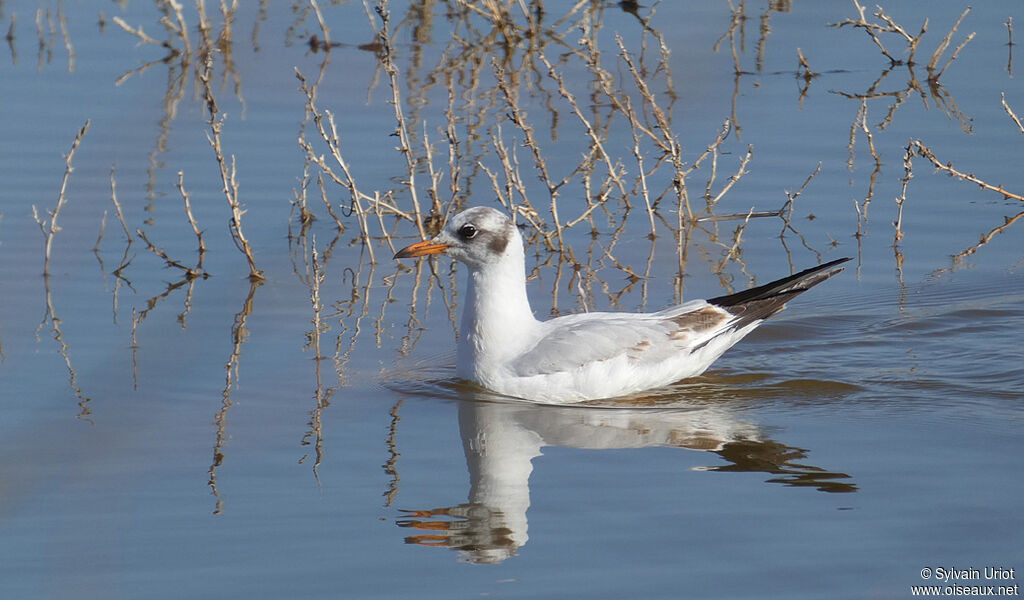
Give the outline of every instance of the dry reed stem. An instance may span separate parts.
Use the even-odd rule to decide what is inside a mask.
[[[498,85],[509,109],[508,118],[524,135],[524,145],[531,150],[534,158],[534,165],[539,173],[538,177],[547,189],[550,201],[549,208],[558,242],[558,250],[567,249],[562,236],[562,226],[559,219],[557,200],[560,188],[568,182],[571,174],[557,183],[553,181],[549,173],[546,162],[534,135],[534,129],[527,121],[524,114],[519,107],[519,103],[515,93],[511,89],[505,68],[500,65],[496,59],[492,59],[492,66],[494,70]]]
[[[101,220],[101,224],[97,239],[92,250],[97,257],[100,261],[102,271],[102,260],[99,256],[98,251],[104,235],[105,230],[108,211],[105,209]],[[105,270],[104,275],[105,277]]]
[[[199,273],[195,271],[190,267],[184,265],[179,262],[174,260],[163,250],[155,246],[141,229],[136,229],[136,233],[145,243],[148,249],[154,253],[166,262],[168,266],[179,269],[186,273],[186,277],[189,279],[199,276]]]
[[[708,201],[709,210],[713,208],[724,196],[740,179],[743,175],[747,174],[746,167],[751,159],[753,152],[753,144],[747,146],[747,152],[741,160],[736,172],[730,176],[725,184],[716,196]]]
[[[113,320],[116,325],[117,322],[118,308],[118,293],[122,282],[132,289],[131,283],[123,276],[124,271],[130,264],[132,260],[129,256],[134,239],[126,223],[121,206],[117,198],[115,171],[115,167],[111,166],[110,179],[111,199],[116,210],[116,214],[124,232],[126,241],[125,248],[120,262],[118,266],[112,273],[115,277],[115,285],[112,294],[112,304]]]
[[[369,317],[369,303],[372,296],[372,286],[374,282],[375,263],[370,262],[367,282],[364,286],[358,279],[362,275],[364,254],[359,259],[359,264],[354,267],[346,267],[343,272],[342,279],[343,283],[350,275],[352,282],[349,297],[336,302],[339,332],[336,338],[334,358],[336,371],[339,379],[339,385],[346,385],[345,367],[350,360],[362,331],[362,322]],[[392,300],[389,289],[388,297],[381,303],[381,319],[385,308]],[[349,341],[346,350],[342,350],[342,336],[349,334]],[[355,316],[355,323],[347,323],[346,319]],[[356,316],[357,306],[360,312]]]
[[[126,32],[139,38],[142,43],[147,43],[161,46],[173,50],[169,42],[161,42],[146,34],[142,29],[142,27],[134,28],[129,25],[119,16],[114,16],[113,21]]]
[[[882,53],[885,56],[894,64],[898,64],[899,61],[891,55],[881,42],[876,33],[876,30],[885,31],[882,27],[876,24],[869,23],[866,19],[865,14],[866,8],[861,6],[857,0],[852,0],[858,13],[858,19],[855,21],[848,18],[840,23],[832,24],[836,27],[842,27],[848,25],[861,28],[866,32]]]
[[[996,186],[989,184],[972,174],[965,174],[953,168],[952,163],[941,163],[931,150],[918,140],[911,140],[907,147],[905,162],[906,177],[902,180],[903,184],[903,191],[897,201],[899,208],[897,220],[894,224],[897,230],[896,243],[903,236],[900,226],[902,215],[902,206],[905,199],[907,183],[912,176],[910,169],[911,157],[916,154],[929,160],[937,170],[945,172],[954,177],[977,184],[980,188],[998,192],[1006,199],[1013,198],[1024,202],[1024,195],[1017,194],[1007,191],[1001,186]],[[953,256],[955,262],[960,260],[974,253],[981,247],[988,243],[996,236],[1024,217],[1024,211],[1012,217],[1004,217],[1004,223],[994,228],[987,233],[982,235],[978,243]],[[897,258],[900,263],[902,258],[897,248]]]
[[[345,230],[344,224],[340,217],[334,211],[332,203],[328,200],[323,178],[322,173],[317,173],[317,181],[320,192],[321,199],[330,215],[335,221],[339,233]]]
[[[858,118],[855,122],[855,126],[858,125],[865,135],[868,143],[869,151],[875,162],[876,167],[881,167],[881,158],[874,144],[874,137],[867,123],[867,99],[863,98],[858,114]],[[853,156],[851,147],[851,161],[850,166],[852,167]]]
[[[654,218],[654,210],[650,200],[647,182],[647,176],[644,169],[644,164],[643,155],[640,150],[640,137],[638,131],[635,127],[631,127],[631,131],[633,138],[633,152],[637,165],[641,194],[645,204],[651,231],[649,235],[652,240],[656,235],[656,228]]]
[[[36,331],[37,340],[40,329],[49,321],[54,339],[58,344],[58,351],[64,360],[69,373],[69,384],[79,400],[78,405],[81,409],[77,418],[93,423],[88,416],[92,413],[89,404],[92,400],[85,395],[82,389],[77,383],[77,375],[72,365],[69,346],[60,327],[61,320],[56,314],[53,302],[50,284],[49,262],[53,237],[61,229],[58,224],[58,217],[61,209],[66,205],[67,199],[66,193],[68,180],[73,169],[72,162],[75,153],[90,125],[88,120],[79,131],[65,159],[65,169],[56,207],[48,212],[50,219],[48,223],[39,217],[37,208],[33,205],[33,216],[44,235],[45,243],[43,276],[46,311]]]
[[[199,77],[203,85],[204,99],[209,116],[208,123],[210,130],[207,134],[208,141],[214,153],[222,183],[222,192],[225,196],[231,213],[229,224],[229,230],[237,248],[242,252],[246,259],[250,270],[249,277],[256,282],[264,279],[262,272],[256,266],[252,248],[242,231],[242,217],[246,211],[242,207],[239,199],[236,172],[235,158],[232,154],[229,167],[223,153],[220,135],[227,115],[220,113],[211,85],[212,57],[213,48],[208,27],[201,30],[203,34],[203,45],[206,53],[205,64]]]
[[[1024,219],[1024,211],[1012,217],[1004,217],[1004,223],[994,228],[987,233],[982,235],[978,243],[953,256],[954,261],[958,261],[974,253],[980,248],[992,240],[997,235],[1004,231],[1019,220]]]
[[[47,211],[49,216],[48,222],[39,216],[36,206],[32,205],[33,217],[39,226],[44,238],[44,275],[48,275],[53,238],[55,234],[61,230],[58,224],[58,218],[61,210],[67,203],[66,191],[69,179],[73,170],[72,163],[75,154],[82,140],[90,127],[91,120],[87,120],[84,126],[80,129],[73,142],[69,151],[65,156],[65,169],[60,188],[56,207],[51,211]]]
[[[294,199],[291,204],[292,206],[289,216],[289,239],[291,239],[291,217],[294,213],[297,206],[299,210],[299,219],[301,227],[299,237],[304,237],[307,229],[316,219],[315,215],[308,208],[307,204],[308,190],[308,186],[310,178],[309,170],[311,161],[309,157],[305,157],[302,175],[300,179],[300,185],[298,189],[293,188]]]
[[[332,46],[329,29],[326,24],[319,6],[315,0],[308,0],[310,5],[313,9],[322,33],[324,37],[324,41],[322,45],[326,53],[329,52]]]
[[[798,75],[808,81],[818,76],[819,73],[812,71],[805,57],[803,56],[801,48],[797,47],[798,61],[803,70],[802,73],[798,73]]]
[[[620,52],[619,56],[625,62],[644,101],[644,106],[650,109],[654,116],[657,127],[661,134],[659,141],[658,136],[651,136],[667,155],[675,172],[672,184],[677,199],[677,217],[680,223],[684,220],[683,215],[685,210],[686,221],[693,222],[694,216],[688,200],[686,189],[681,146],[677,138],[672,132],[670,123],[664,112],[658,104],[645,80],[638,71],[635,63],[629,55],[620,36],[616,34],[615,39]]]
[[[906,148],[904,159],[904,177],[900,179],[901,185],[901,190],[900,194],[896,199],[898,210],[896,219],[893,224],[895,228],[894,248],[904,235],[902,231],[902,220],[903,210],[906,199],[906,193],[909,182],[914,176],[912,172],[912,160],[914,152],[914,145],[912,141]]]
[[[615,165],[605,149],[601,138],[588,119],[584,116],[577,103],[575,97],[567,90],[563,77],[558,74],[545,55],[540,54],[539,58],[548,70],[548,76],[558,84],[560,95],[567,101],[584,128],[594,147],[606,165],[609,177],[614,181],[620,192],[623,199],[627,198],[627,193],[619,175],[617,166]],[[593,205],[588,209],[588,213],[594,209]]]
[[[166,63],[170,57],[180,56],[183,71],[191,60],[192,49],[187,26],[182,11],[182,5],[174,0],[169,0],[161,4],[160,8],[164,13],[159,22],[167,31],[180,39],[183,45],[183,49],[175,46],[170,39],[163,41],[156,40],[144,32],[141,27],[133,28],[119,17],[115,16],[113,20],[124,32],[139,38],[139,44],[151,44],[160,46],[169,50],[170,54],[163,59],[146,63],[137,68],[128,71],[116,80],[115,85],[119,85],[134,74],[141,74],[154,65]],[[101,28],[103,22],[101,12]],[[170,19],[173,12],[174,20]]]
[[[1010,40],[1007,44],[1008,48],[1007,65],[1007,73],[1010,77],[1014,77],[1014,17],[1008,15],[1006,24],[1007,28],[1007,33],[1010,37]]]
[[[1005,99],[1005,92],[1001,92],[1001,102],[1004,109],[1017,126],[1022,133],[1024,133],[1024,125],[1018,117],[1006,102]]]
[[[611,103],[613,108],[619,111],[630,120],[631,127],[641,132],[654,143],[666,154],[671,154],[671,147],[666,145],[662,137],[657,135],[649,128],[640,122],[627,96],[620,89],[615,86],[613,76],[600,65],[599,53],[595,47],[593,41],[586,37],[580,40],[580,44],[585,48],[585,62],[600,86],[600,90]]]
[[[800,87],[800,97],[798,103],[798,107],[802,110],[803,106],[803,102],[807,95],[812,80],[819,76],[819,73],[812,71],[806,59],[803,55],[800,47],[797,48],[798,60],[802,72],[798,69],[797,78],[803,80],[803,87]]]
[[[426,123],[423,123],[423,129],[422,138],[424,150],[424,156],[427,167],[429,185],[427,189],[431,202],[431,218],[435,220],[439,218],[443,214],[444,210],[442,206],[438,185],[443,177],[443,174],[435,170],[433,160],[433,149],[429,140]]]
[[[793,231],[795,234],[800,235],[791,224],[793,214],[795,205],[795,201],[803,192],[810,183],[821,171],[822,163],[819,161],[814,171],[808,176],[800,187],[796,192],[792,192],[786,191],[787,200],[779,210],[778,215],[783,218],[784,224],[779,236],[784,237],[787,229]]]
[[[940,43],[934,52],[926,67],[929,74],[929,81],[937,81],[945,70],[953,61],[964,46],[972,40],[975,34],[973,33],[969,34],[965,40],[955,49],[950,58],[938,73],[935,73],[935,69],[939,60],[946,50],[959,26],[971,9],[971,7],[966,8]]]
[[[362,204],[364,199],[372,202],[373,198],[359,191],[349,169],[348,165],[342,156],[332,116],[328,111],[326,115],[331,127],[331,133],[328,133],[323,124],[324,114],[317,111],[314,106],[312,93],[306,86],[306,81],[296,69],[297,75],[302,82],[302,87],[307,95],[307,106],[313,111],[315,125],[322,139],[326,141],[331,151],[332,156],[341,168],[346,178],[340,177],[327,163],[325,157],[316,153],[312,146],[305,138],[304,133],[300,133],[298,142],[311,160],[321,168],[322,172],[330,176],[333,181],[350,192],[350,214],[355,212],[359,226],[361,238],[372,258],[373,254],[373,247],[370,237],[366,213]]]
[[[549,250],[555,250],[556,246],[553,241],[555,233],[545,228],[537,210],[532,205],[527,195],[519,170],[519,165],[514,153],[510,154],[505,147],[501,135],[501,129],[499,125],[497,132],[491,141],[496,154],[501,162],[505,176],[505,198],[507,202],[506,207],[514,219],[518,216],[523,216],[543,239],[546,246]],[[482,169],[489,175],[499,199],[503,197],[495,175],[491,171],[481,164]],[[513,192],[518,195],[520,202],[516,204]]]
[[[651,137],[656,140],[660,138],[662,148],[672,156],[674,166],[681,151],[678,141],[671,132],[671,126],[665,112],[658,104],[645,79],[639,71],[634,60],[626,49],[621,37],[616,35],[615,40],[620,51],[619,56],[625,62],[644,101],[644,106],[652,111],[657,126],[662,135]],[[681,170],[681,166],[676,170]]]
[[[192,229],[197,238],[197,247],[198,261],[193,270],[197,273],[202,271],[202,265],[206,249],[202,233],[199,229],[191,211],[190,196],[183,187],[183,171],[178,171],[178,181],[176,186],[184,202],[184,208],[187,218]]]
[[[697,219],[692,218],[688,221],[692,223],[700,220],[699,216],[706,213],[710,213],[713,207],[710,203],[711,197],[711,189],[717,176],[717,161],[720,147],[732,130],[732,120],[727,118],[715,139],[692,163],[683,173],[676,173],[676,177],[681,181],[680,185],[688,214],[692,214],[689,205],[689,201],[685,181],[687,177],[699,169],[708,156],[712,156],[712,164],[705,188],[705,194],[706,208],[701,211]]]
[[[750,219],[754,212],[752,208],[747,216],[741,224],[739,224],[734,232],[734,241],[731,247],[729,248],[723,261],[723,266],[724,268],[724,263],[731,259],[738,259],[740,251],[740,246],[743,232],[748,224]]]
[[[325,142],[335,163],[341,169],[341,174],[336,173],[323,154],[318,154],[309,141],[305,137],[304,132],[300,132],[298,141],[306,156],[337,184],[350,192],[350,214],[355,212],[360,228],[361,238],[372,258],[374,252],[368,225],[368,218],[370,211],[376,213],[381,226],[381,232],[390,247],[394,247],[389,233],[381,220],[385,214],[390,214],[405,220],[417,222],[417,226],[421,227],[414,214],[400,209],[392,202],[386,201],[390,193],[383,198],[379,192],[369,195],[359,190],[349,165],[343,156],[340,139],[334,117],[330,111],[318,109],[315,102],[316,94],[316,82],[312,86],[297,68],[296,76],[300,82],[300,88],[306,97],[306,113],[312,117],[314,126],[321,139]]]
[[[739,57],[736,46],[736,32],[738,28],[743,36],[743,25],[746,19],[745,12],[745,3],[741,3],[738,8],[733,6],[731,0],[727,0],[730,10],[730,25],[726,32],[717,40],[713,46],[713,51],[717,54],[722,42],[728,39],[730,44],[731,53],[733,60],[734,73],[738,75],[742,72],[739,62]]]
[[[609,259],[610,259],[614,266],[628,275],[631,280],[638,280],[645,279],[645,276],[639,275],[627,266],[621,264],[611,253],[609,248],[603,248],[602,246],[603,255]]]
[[[462,172],[460,159],[461,155],[461,143],[459,139],[456,123],[455,96],[456,98],[453,75],[449,73],[445,76],[448,89],[448,101],[445,113],[447,123],[445,134],[448,145],[449,190],[450,198],[447,204],[445,214],[440,215],[442,223],[448,220],[450,211],[457,205],[462,187]]]
[[[847,18],[843,22],[830,24],[834,27],[843,27],[847,25],[863,29],[869,36],[885,57],[889,59],[892,65],[905,64],[912,66],[915,64],[914,58],[918,44],[927,30],[928,22],[927,17],[923,23],[921,29],[917,36],[911,36],[903,27],[896,23],[892,18],[885,14],[882,8],[878,6],[874,16],[884,21],[885,25],[868,22],[865,16],[865,9],[855,0],[854,4],[858,14],[858,19],[854,20]],[[894,57],[883,45],[878,35],[880,33],[894,33],[902,37],[907,44],[908,57],[905,61]]]
[[[110,180],[111,198],[116,210],[116,214],[125,234],[129,247],[133,242],[133,238],[125,220],[122,208],[117,198],[115,174],[115,167],[112,166],[109,179]]]
[[[908,149],[911,147],[916,154],[925,158],[931,162],[937,170],[943,171],[956,178],[977,184],[981,188],[997,192],[1003,195],[1007,199],[1011,198],[1024,201],[1024,195],[1006,191],[1002,185],[993,185],[986,182],[972,174],[960,172],[953,167],[951,162],[943,163],[936,157],[932,151],[919,140],[912,140]]]
[[[398,77],[398,70],[393,60],[394,49],[390,31],[390,14],[388,10],[388,0],[380,0],[375,9],[381,20],[381,26],[378,37],[383,47],[382,56],[382,62],[385,72],[388,74],[393,96],[392,102],[394,110],[397,127],[396,131],[401,145],[399,151],[405,159],[407,168],[407,180],[405,184],[408,189],[413,208],[413,219],[422,240],[427,238],[424,228],[417,194],[415,176],[417,167],[415,157],[412,150],[411,139],[408,123],[402,107],[402,101]]]
[[[174,12],[175,20],[173,23],[167,15],[163,16],[160,21],[167,29],[175,33],[183,42],[185,49],[184,54],[190,56],[192,51],[191,44],[188,34],[188,29],[183,15],[181,3],[174,0],[167,0],[165,6],[169,8]]]
[[[671,149],[665,146],[664,141],[642,124],[636,114],[628,95],[622,94],[614,85],[611,75],[601,67],[597,51],[589,37],[585,37],[581,42],[585,49],[586,62],[599,84],[601,91],[610,101],[614,110],[621,112],[629,121],[634,143],[632,149],[638,168],[637,180],[645,205],[651,230],[650,236],[656,236],[656,227],[654,221],[656,206],[651,201],[647,180],[658,168],[660,161],[649,171],[645,170],[643,154],[640,148],[641,139],[650,139],[660,148],[663,154],[671,154]],[[628,198],[619,176],[615,175],[615,181],[628,205]],[[688,201],[685,191],[685,175],[681,184],[682,196],[688,211]],[[611,163],[610,159],[606,158],[610,173],[615,174],[617,169]],[[603,156],[608,157],[602,145],[600,149]],[[662,54],[664,60],[667,49]],[[578,110],[574,105],[574,110]]]

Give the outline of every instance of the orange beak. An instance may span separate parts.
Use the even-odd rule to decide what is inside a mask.
[[[414,244],[400,250],[394,256],[395,259],[419,257],[444,252],[449,246],[445,244],[436,243],[430,240],[426,240]]]

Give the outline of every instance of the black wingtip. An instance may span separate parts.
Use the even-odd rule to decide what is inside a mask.
[[[710,299],[709,303],[723,308],[738,318],[732,327],[737,328],[748,323],[766,318],[782,310],[787,301],[845,269],[839,265],[852,259],[845,257],[805,270],[793,275],[766,284],[733,294]]]
[[[728,307],[753,301],[766,299],[786,293],[790,297],[807,289],[842,271],[844,267],[834,268],[853,259],[849,257],[844,257],[805,270],[790,276],[773,281],[769,283],[736,293],[709,299],[708,303],[723,307]]]

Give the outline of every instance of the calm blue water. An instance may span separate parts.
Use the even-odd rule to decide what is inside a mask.
[[[455,381],[453,348],[464,274],[447,261],[395,264],[388,243],[376,238],[372,262],[352,216],[339,235],[312,177],[307,203],[317,219],[304,234],[291,206],[305,172],[299,132],[314,140],[294,68],[313,81],[326,61],[316,103],[334,113],[353,175],[364,192],[394,190],[400,207],[411,207],[387,77],[369,43],[381,21],[354,2],[322,7],[335,49],[312,52],[308,37],[323,34],[306,7],[243,5],[234,16],[230,46],[215,60],[213,92],[225,117],[222,145],[236,161],[244,229],[267,281],[254,287],[233,241],[195,66],[122,31],[113,18],[181,47],[159,22],[163,12],[144,2],[104,5],[16,2],[2,5],[2,22],[14,35],[0,59],[0,174],[0,596],[7,598],[467,598],[483,596],[534,598],[905,598],[925,568],[1024,568],[1022,454],[1024,295],[1020,222],[956,261],[952,259],[1024,209],[1019,201],[949,177],[915,156],[898,246],[893,225],[908,140],[919,139],[942,160],[1020,196],[1024,137],[1000,102],[1024,116],[1019,46],[1008,46],[1007,18],[1024,24],[1017,2],[985,2],[966,15],[939,67],[971,31],[975,36],[932,88],[925,65],[966,5],[949,2],[884,7],[912,35],[929,19],[913,70],[889,62],[861,29],[828,27],[857,13],[846,3],[793,3],[780,12],[750,5],[735,38],[739,77],[730,50],[728,4],[662,3],[649,23],[666,41],[674,102],[654,37],[618,5],[586,6],[559,24],[568,7],[545,5],[543,46],[588,118],[608,128],[608,152],[622,164],[633,210],[615,202],[566,234],[580,272],[537,245],[528,250],[530,298],[538,315],[588,310],[655,310],[681,300],[718,295],[841,256],[855,257],[846,272],[802,297],[724,356],[709,373],[628,405],[554,408],[499,400]],[[586,133],[542,65],[522,68],[525,39],[509,44],[479,16],[460,20],[455,3],[390,6],[401,92],[420,156],[425,122],[445,203],[450,198],[446,111],[450,73],[459,142],[460,196],[469,204],[497,204],[484,165],[503,178],[492,136],[515,150],[524,187],[544,220],[550,200],[494,83],[491,54],[518,72],[519,106],[530,120],[554,178],[570,175],[586,148]],[[653,242],[642,199],[632,190],[637,170],[628,123],[610,110],[575,51],[583,15],[595,22],[602,64],[637,105],[642,101],[615,44],[615,33],[636,57],[645,38],[648,79],[690,164],[712,142],[727,118],[735,125],[716,159],[715,194],[754,146],[746,172],[715,208],[717,215],[776,210],[822,164],[799,198],[785,237],[779,217],[750,219],[731,259],[739,219],[702,223],[679,241],[673,199],[664,199]],[[188,282],[136,237],[129,247],[111,200],[111,168],[126,222],[183,264],[195,265],[196,243],[176,187],[180,170],[206,244],[205,278]],[[42,234],[31,213],[55,207],[70,144],[87,119],[91,126],[77,151],[45,279]],[[580,215],[585,191],[578,174],[558,195],[563,220]],[[318,338],[310,282],[313,245],[322,265]],[[710,159],[687,180],[693,206],[702,207]],[[387,218],[396,246],[416,239],[414,226]],[[879,156],[878,168],[859,123],[860,95],[869,97],[864,121]],[[199,38],[195,6],[182,8],[193,50]],[[672,184],[664,167],[648,179],[654,197]],[[341,215],[349,193],[334,185],[327,194]],[[818,76],[798,79],[797,47]],[[905,43],[889,33],[881,41],[899,59]],[[427,173],[421,165],[416,190],[427,207]],[[224,26],[218,6],[206,12],[215,33]],[[633,282],[608,254],[645,278]],[[606,167],[598,163],[591,193],[597,193]],[[643,152],[649,169],[659,156],[649,143]],[[1020,579],[961,583],[1015,585]]]

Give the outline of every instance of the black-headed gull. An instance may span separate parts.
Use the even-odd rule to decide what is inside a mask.
[[[788,300],[844,269],[836,266],[851,259],[842,258],[742,292],[705,300],[694,300],[653,313],[619,313],[597,312],[568,315],[541,322],[534,317],[527,298],[523,241],[516,227],[505,214],[488,207],[473,207],[454,216],[436,237],[408,246],[395,254],[396,260],[444,252],[470,268],[457,352],[457,375],[498,393],[538,402],[562,404],[622,396],[665,385],[703,373],[721,354],[749,333],[766,318],[782,310]]]

